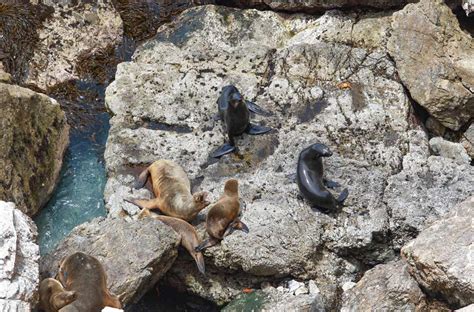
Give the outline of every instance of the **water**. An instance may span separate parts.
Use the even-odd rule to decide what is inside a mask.
[[[74,104],[65,99],[60,99],[67,110],[68,120],[71,124],[70,143],[65,156],[59,183],[52,197],[48,203],[35,218],[39,234],[38,240],[41,254],[46,254],[50,251],[76,226],[99,216],[106,216],[106,211],[104,206],[103,193],[106,181],[105,166],[103,156],[109,128],[109,116],[103,107],[103,100],[104,86],[84,83],[78,83],[74,86],[77,87],[80,95],[75,99],[70,99]]]

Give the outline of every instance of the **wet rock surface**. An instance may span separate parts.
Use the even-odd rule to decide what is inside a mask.
[[[62,163],[62,159],[68,143],[69,126],[66,121],[65,115],[56,101],[44,95],[19,86],[0,83],[0,107],[2,107],[2,113],[0,117],[0,162],[0,199],[15,202],[18,209],[30,216],[34,215],[49,199],[57,182]]]
[[[460,308],[474,303],[474,268],[472,264],[472,251],[474,247],[474,229],[472,225],[474,217],[474,196],[452,208],[448,214],[421,232],[416,239],[403,247],[402,254],[410,266],[410,272],[420,285],[430,293],[440,296],[455,308]]]
[[[142,167],[160,158],[171,159],[184,167],[194,185],[194,191],[205,190],[216,200],[221,195],[225,179],[239,178],[241,196],[246,205],[241,219],[250,227],[250,234],[236,232],[205,252],[206,264],[212,268],[207,278],[199,277],[189,261],[180,259],[167,276],[167,280],[207,299],[223,304],[238,294],[244,283],[230,282],[229,276],[243,276],[246,283],[254,285],[264,280],[291,276],[304,279],[316,278],[327,308],[333,305],[343,284],[352,281],[363,268],[397,257],[398,249],[432,221],[441,216],[472,191],[474,173],[472,167],[444,155],[431,156],[427,137],[412,114],[411,104],[397,75],[395,65],[383,46],[389,23],[363,18],[331,11],[320,17],[297,15],[287,16],[267,11],[241,10],[212,6],[205,6],[187,10],[173,22],[160,28],[155,39],[143,44],[134,55],[132,61],[119,65],[115,82],[107,89],[106,104],[114,116],[105,155],[109,179],[105,191],[106,206],[111,216],[123,216],[134,219],[139,210],[122,199],[152,197],[148,189],[132,190],[132,183]],[[299,151],[317,141],[327,144],[335,154],[324,161],[327,177],[350,189],[345,208],[337,214],[327,215],[312,209],[301,199],[293,176]],[[213,161],[208,155],[225,141],[221,124],[213,120],[220,89],[227,84],[235,84],[246,98],[273,112],[271,117],[252,116],[253,122],[276,128],[273,132],[260,136],[243,135],[238,141],[239,152]],[[194,223],[203,236],[204,210]],[[335,189],[336,196],[343,188]]]
[[[38,265],[39,257],[39,248],[35,241],[37,233],[36,226],[30,218],[16,208],[14,203],[8,203],[0,200],[0,305],[0,311],[29,311],[36,303],[38,299],[36,292],[39,284],[39,269]]]
[[[102,263],[107,275],[107,284],[110,291],[118,296],[123,304],[127,304],[139,300],[160,278],[172,265],[177,254],[177,248],[179,244],[179,237],[173,230],[162,223],[151,218],[140,221],[128,222],[122,219],[107,219],[99,218],[75,228],[59,245],[55,251],[43,258],[40,267],[42,278],[51,277],[57,273],[58,263],[66,256],[78,251],[94,256]]]
[[[344,292],[342,300],[342,306],[341,311],[345,312],[352,311],[423,311],[427,309],[426,297],[416,282],[407,271],[407,264],[399,260],[399,261],[378,265],[365,273],[361,280],[352,288]]]

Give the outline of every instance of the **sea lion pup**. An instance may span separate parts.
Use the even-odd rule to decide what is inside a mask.
[[[65,287],[65,289],[76,292],[76,300],[61,309],[61,312],[100,312],[106,306],[117,308],[122,308],[121,304],[118,298],[110,293],[107,288],[106,274],[100,262],[95,258],[81,252],[77,252],[66,257],[61,261],[59,269],[58,277],[60,281]]]
[[[303,150],[299,156],[297,168],[297,175],[296,177],[298,186],[303,196],[313,207],[318,208],[324,211],[335,211],[337,207],[341,206],[348,195],[348,190],[347,188],[343,190],[337,199],[326,189],[325,185],[328,187],[333,187],[338,184],[324,179],[323,164],[322,157],[328,157],[332,156],[332,153],[328,147],[321,143],[316,143]]]
[[[231,179],[225,182],[224,193],[221,197],[210,209],[207,215],[206,224],[206,230],[209,235],[209,238],[199,245],[196,249],[198,252],[217,244],[226,236],[230,235],[235,230],[241,230],[248,234],[249,230],[248,227],[238,218],[240,213],[240,205],[238,189],[238,181],[235,179]]]
[[[263,115],[270,115],[253,102],[245,101],[236,87],[232,85],[228,85],[223,88],[217,102],[219,115],[220,119],[223,121],[229,139],[229,143],[226,143],[217,149],[211,156],[217,158],[230,153],[236,149],[234,137],[241,135],[245,132],[252,135],[257,135],[266,133],[272,130],[272,129],[268,127],[255,125],[250,122],[250,111]]]
[[[199,192],[192,195],[190,182],[188,177],[182,167],[170,160],[157,160],[141,173],[135,184],[135,188],[139,189],[145,185],[148,178],[151,178],[155,199],[145,200],[124,199],[127,201],[136,205],[145,210],[159,209],[164,214],[173,217],[180,218],[187,221],[191,221],[203,209],[209,205],[206,192]]]
[[[204,258],[201,252],[196,250],[196,248],[201,242],[197,233],[194,227],[187,222],[181,219],[177,218],[160,215],[152,214],[146,210],[145,215],[149,216],[155,219],[160,221],[169,226],[176,232],[181,235],[181,244],[195,260],[198,270],[203,274],[205,274],[205,265]]]
[[[46,312],[57,312],[63,307],[74,301],[76,299],[76,295],[75,291],[66,291],[58,280],[51,278],[45,278],[40,284],[39,288],[40,304],[40,308]]]

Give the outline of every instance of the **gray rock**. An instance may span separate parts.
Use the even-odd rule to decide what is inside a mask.
[[[455,310],[455,312],[474,312],[474,304],[472,304],[470,305],[460,309]]]
[[[460,141],[461,144],[463,145],[471,159],[474,159],[474,122],[463,135],[463,136]]]
[[[460,308],[474,303],[474,267],[472,263],[472,251],[474,247],[474,228],[472,224],[474,217],[474,198],[473,196],[455,207],[442,219],[435,222],[429,227],[421,232],[417,238],[402,248],[402,255],[407,261],[410,267],[410,272],[420,285],[430,293],[438,295],[454,306]]]
[[[410,101],[397,77],[394,65],[387,53],[367,42],[367,49],[353,45],[350,33],[355,18],[338,12],[330,12],[320,17],[297,15],[286,16],[267,11],[239,10],[213,6],[188,9],[172,23],[161,27],[155,39],[144,43],[134,54],[132,61],[119,64],[115,81],[106,90],[106,103],[113,116],[105,156],[109,180],[105,192],[106,206],[111,216],[124,215],[135,219],[138,209],[122,199],[153,196],[147,189],[133,190],[132,185],[139,168],[160,158],[170,159],[184,166],[196,190],[206,190],[215,201],[221,194],[225,180],[231,177],[239,179],[241,196],[246,205],[241,219],[250,227],[250,234],[236,232],[205,252],[207,265],[215,270],[206,280],[196,274],[191,262],[173,267],[167,275],[167,283],[221,304],[228,302],[245,286],[233,280],[241,278],[257,285],[266,280],[288,276],[302,280],[315,279],[328,307],[333,304],[339,287],[353,279],[362,268],[358,264],[373,265],[396,257],[396,250],[426,225],[417,218],[435,219],[448,210],[444,203],[454,203],[471,191],[472,168],[460,167],[451,159],[429,155],[428,139],[412,116]],[[312,210],[301,198],[293,177],[299,151],[315,141],[327,143],[335,154],[325,160],[326,176],[349,188],[350,194],[341,213],[330,215]],[[221,86],[234,83],[246,98],[273,112],[270,118],[254,117],[254,122],[277,128],[274,132],[261,136],[244,135],[238,141],[239,152],[216,161],[209,159],[209,154],[225,141],[221,124],[212,120]],[[432,171],[431,175],[416,175],[416,181],[424,188],[417,196],[423,200],[437,192],[446,198],[429,200],[425,206],[412,199],[411,185],[400,179],[417,173],[419,164]],[[201,235],[205,235],[203,210],[195,222]],[[380,29],[379,34],[385,33],[382,23],[368,23],[367,29]],[[417,220],[401,218],[409,210]],[[404,230],[413,224],[417,230],[409,233]],[[369,32],[362,27],[358,39]],[[456,176],[453,184],[442,184]],[[336,29],[343,30],[338,38]],[[335,190],[336,195],[342,191],[341,187]]]
[[[0,305],[0,311],[29,311],[31,307],[34,307],[38,299],[37,294],[37,290],[39,283],[39,248],[36,242],[37,230],[35,225],[31,219],[23,213],[15,208],[15,204],[0,201]]]
[[[414,279],[408,274],[407,265],[402,261],[390,262],[392,263],[378,265],[365,273],[361,280],[352,288],[343,293],[341,312],[358,311],[423,311],[426,306],[426,300],[425,296]]]
[[[457,130],[467,122],[474,114],[474,69],[472,65],[472,59],[474,59],[474,42],[469,34],[461,30],[457,19],[448,6],[441,0],[422,0],[418,3],[408,5],[403,9],[393,15],[391,36],[388,42],[388,50],[395,61],[400,78],[407,87],[414,100],[422,106],[433,116],[445,126],[453,130]]]
[[[465,11],[467,16],[469,16],[470,13],[474,11],[474,1],[472,0],[463,0],[462,3],[462,7]]]
[[[48,19],[43,22],[42,26],[38,31],[39,41],[29,62],[29,68],[25,83],[34,85],[43,90],[50,90],[61,84],[89,74],[94,76],[102,74],[96,72],[100,67],[96,64],[100,59],[108,56],[113,57],[114,48],[122,42],[123,25],[119,14],[115,9],[111,0],[103,0],[99,1],[87,1],[79,5],[69,5],[68,1],[51,1],[47,2],[54,8],[54,13]]]
[[[462,144],[458,143],[454,143],[446,140],[440,137],[433,137],[429,142],[430,148],[432,152],[433,150],[434,155],[440,156],[454,160],[454,162],[460,165],[470,164],[471,158],[467,153],[465,149]]]
[[[40,269],[43,278],[55,276],[59,262],[66,256],[78,251],[86,253],[97,258],[102,264],[107,274],[107,283],[111,292],[119,296],[121,302],[125,304],[139,300],[166,272],[173,263],[176,256],[179,243],[179,236],[170,228],[158,221],[150,218],[132,222],[127,222],[122,219],[100,218],[76,227],[60,244],[56,250],[43,258]]]
[[[0,106],[2,110],[0,117],[0,172],[0,199],[15,202],[18,209],[30,216],[34,215],[47,201],[52,193],[59,177],[63,156],[69,141],[69,127],[64,113],[57,102],[53,99],[46,96],[18,86],[0,83]]]

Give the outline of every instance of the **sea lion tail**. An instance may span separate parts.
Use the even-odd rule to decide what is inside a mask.
[[[147,181],[150,174],[149,168],[146,168],[146,169],[142,171],[137,179],[134,184],[134,188],[136,189],[140,189],[144,187]]]
[[[347,198],[349,194],[348,190],[346,187],[340,194],[336,201],[340,204],[338,205],[342,205],[343,203]]]

